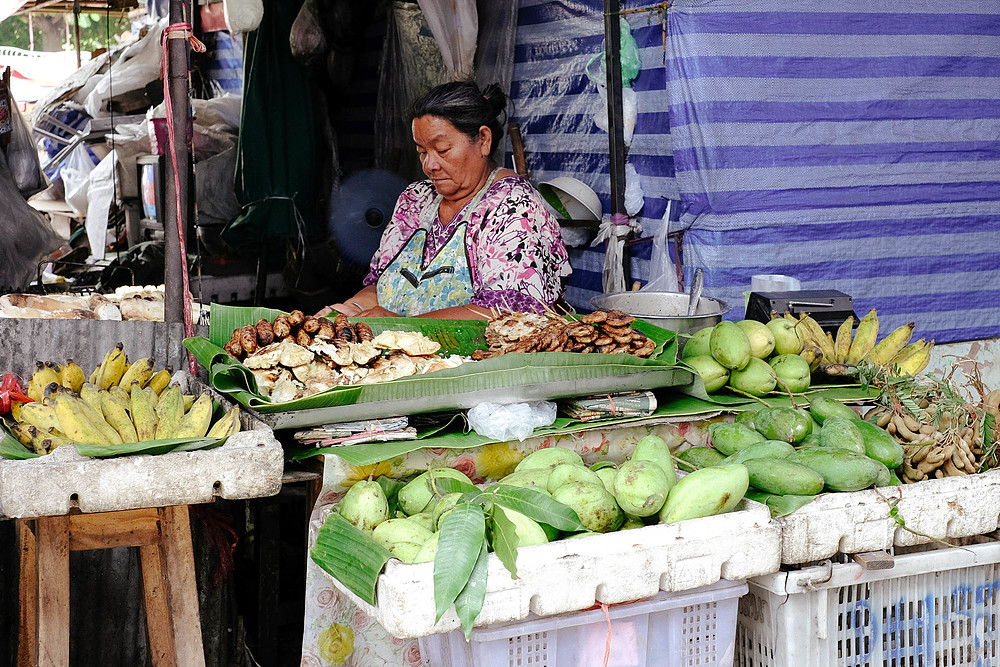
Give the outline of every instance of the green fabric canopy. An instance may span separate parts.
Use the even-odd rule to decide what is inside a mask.
[[[235,184],[236,195],[243,208],[240,214],[225,228],[224,239],[233,247],[256,250],[269,239],[314,236],[314,216],[316,152],[311,86],[305,69],[292,56],[289,38],[291,27],[302,3],[296,1],[264,0],[264,17],[258,29],[248,35],[245,51],[244,91]]]

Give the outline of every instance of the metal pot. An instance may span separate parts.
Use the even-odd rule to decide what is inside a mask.
[[[606,294],[593,297],[590,302],[595,309],[616,309],[645,320],[657,326],[681,334],[690,335],[701,329],[712,326],[720,322],[724,314],[732,307],[717,299],[701,296],[694,316],[687,316],[689,297],[687,293],[667,292],[648,292],[632,291]],[[678,343],[684,343],[681,338]]]

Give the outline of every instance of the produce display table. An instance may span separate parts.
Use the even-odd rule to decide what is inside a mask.
[[[431,467],[445,465],[461,470],[475,481],[502,477],[527,453],[543,447],[557,446],[574,449],[589,463],[599,459],[624,460],[641,438],[649,434],[662,436],[673,448],[683,443],[704,444],[707,434],[708,419],[691,417],[652,424],[608,426],[575,433],[530,438],[522,442],[494,443],[469,449],[444,449],[424,448],[371,465],[352,466],[334,455],[326,455],[323,487],[312,514],[309,534],[310,546],[315,543],[317,533],[333,507],[353,484],[372,475],[387,475],[400,478]],[[422,665],[417,638],[402,639],[389,634],[374,618],[335,585],[330,576],[307,557],[306,572],[306,596],[302,664],[312,667],[340,665],[349,657],[353,667],[397,667]],[[777,568],[777,538],[775,534],[775,548],[773,570]],[[766,554],[760,554],[762,561],[767,560]],[[713,580],[720,579],[717,570]]]
[[[187,505],[91,514],[77,514],[16,520],[20,552],[20,621],[18,665],[25,667],[33,665],[69,666],[70,582],[69,552],[124,547],[139,547],[147,631],[153,666],[183,666],[197,667],[205,665],[190,526]]]

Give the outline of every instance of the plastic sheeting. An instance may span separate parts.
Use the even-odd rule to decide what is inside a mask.
[[[52,231],[46,218],[30,206],[18,190],[4,154],[0,150],[0,234],[4,240],[0,245],[0,289],[11,291],[23,291],[37,274],[37,263],[60,245],[60,241]]]
[[[599,94],[584,72],[588,63],[601,49],[604,37],[602,0],[521,0],[515,49],[515,66],[511,91],[514,112],[512,119],[520,123],[525,142],[529,172],[534,183],[560,176],[578,177],[598,193],[606,210],[610,210],[609,137],[594,124],[593,115],[601,103]],[[674,175],[664,60],[663,35],[657,14],[638,13],[626,16],[638,45],[642,69],[633,83],[639,111],[629,154],[630,163],[636,168],[644,198],[639,220],[644,229],[657,230],[666,208],[666,197],[679,197]],[[574,271],[567,287],[566,298],[575,308],[590,310],[590,298],[602,293],[603,248],[571,249],[570,255]],[[649,243],[632,247],[631,279],[644,279],[648,274]],[[624,2],[623,9],[646,7],[650,3]]]
[[[107,72],[96,79],[83,104],[88,114],[95,118],[108,116],[107,103],[113,94],[118,95],[141,88],[161,77],[161,35],[168,21],[164,19],[153,25],[144,37],[126,48]]]
[[[803,289],[835,288],[853,296],[859,314],[875,306],[886,329],[915,321],[915,336],[951,341],[1000,335],[1000,145],[997,141],[1000,82],[995,46],[1000,38],[1000,10],[995,3],[957,0],[946,7],[928,0],[898,4],[852,0],[834,5],[818,0],[802,0],[791,13],[786,2],[767,0],[751,4],[735,0],[676,0],[668,14],[671,133],[683,211],[685,271],[705,268],[705,293],[732,303],[731,318],[743,317],[743,295],[753,274],[785,274],[801,279]]]
[[[419,6],[440,49],[444,63],[450,76],[455,80],[463,80],[471,78],[473,74],[473,65],[479,28],[476,0],[418,0]]]

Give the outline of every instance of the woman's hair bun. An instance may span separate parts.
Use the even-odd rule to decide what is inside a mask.
[[[501,114],[506,112],[508,100],[506,95],[497,83],[493,83],[487,85],[483,90],[483,96],[489,104],[491,112],[495,118]]]

